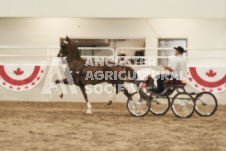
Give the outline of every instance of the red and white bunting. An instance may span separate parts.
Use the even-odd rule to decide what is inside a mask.
[[[213,93],[217,93],[226,90],[226,67],[189,67],[188,70],[188,80],[189,84],[193,86],[196,89],[200,91],[207,91]]]
[[[20,92],[29,90],[35,87],[41,80],[44,74],[45,68],[45,66],[29,65],[20,65],[12,64],[9,64],[5,65],[0,65],[0,85],[1,85],[5,88],[12,91]]]

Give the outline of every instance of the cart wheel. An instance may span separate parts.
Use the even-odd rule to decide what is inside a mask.
[[[202,92],[198,94],[195,99],[195,109],[198,115],[199,114],[201,116],[207,116],[205,117],[213,115],[217,109],[218,104],[217,101],[216,97],[211,93],[209,92]]]
[[[170,106],[170,101],[169,97],[155,97],[157,98],[153,98],[150,103],[151,103],[150,112],[154,114],[155,115],[162,115],[164,114],[169,110]]]
[[[145,93],[141,92],[139,93],[135,93],[131,94],[131,95],[128,99],[127,103],[127,107],[131,115],[139,117],[145,116],[149,111],[150,109],[150,102],[149,98]]]
[[[194,100],[190,94],[184,92],[182,93],[178,93],[177,96],[176,94],[172,100],[172,110],[174,114],[178,117],[182,118],[186,118],[190,117],[193,113],[195,109],[195,104]]]

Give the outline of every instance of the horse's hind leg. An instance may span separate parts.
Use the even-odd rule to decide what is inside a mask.
[[[130,95],[127,89],[124,87],[124,93],[129,99]]]
[[[111,102],[115,100],[115,95],[117,94],[111,94],[108,98],[108,105],[111,105],[113,103]]]
[[[114,100],[115,100],[115,96],[118,92],[119,91],[118,86],[118,84],[116,84],[112,83],[113,86],[115,87],[116,91],[113,91],[113,95],[112,93],[108,98],[108,105],[111,105]]]
[[[115,94],[111,95],[112,96],[108,98],[110,98],[108,104],[109,105],[111,105],[113,100],[115,100],[115,95],[119,93],[120,92],[122,91],[119,91],[122,89],[120,87],[120,90],[119,89],[119,85],[121,84],[115,84],[116,92]],[[123,86],[123,88],[122,93],[123,92],[129,99],[130,95],[127,89]]]
[[[80,86],[80,88],[86,101],[87,105],[87,109],[86,113],[89,114],[93,113],[92,112],[91,109],[92,107],[89,101],[88,100],[87,94],[86,94],[85,90],[85,86]]]
[[[116,90],[116,94],[114,94],[114,98],[115,96],[115,95],[119,93],[119,92],[123,92],[127,97],[128,99],[129,97],[130,99],[131,95],[127,89],[124,87],[126,86],[124,86],[122,91],[120,91],[121,89],[121,87],[119,91],[119,86],[117,83],[115,86]],[[137,93],[133,95],[132,95],[132,99],[137,101],[140,100],[140,95],[141,94]],[[108,105],[112,104],[112,100],[111,99],[108,103]]]
[[[133,100],[138,101],[140,100],[140,94],[138,93],[133,94],[132,92],[133,95],[131,97],[131,95],[125,87],[124,88],[124,93],[127,97],[128,98],[132,97]]]

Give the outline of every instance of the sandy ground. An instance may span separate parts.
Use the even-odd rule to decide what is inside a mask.
[[[127,110],[126,105],[122,103],[113,103],[110,107],[106,105],[108,103],[93,103],[93,115],[85,115],[86,103],[46,103],[24,102],[0,102],[0,151],[34,151],[38,150],[43,151],[83,151],[94,150],[99,151],[118,150],[125,150],[166,151],[226,151],[226,106],[220,106],[215,114],[211,117],[200,117],[195,113],[191,118],[185,119],[180,119],[174,116],[171,110],[164,116],[155,116],[150,113],[146,116],[142,118],[132,117]]]

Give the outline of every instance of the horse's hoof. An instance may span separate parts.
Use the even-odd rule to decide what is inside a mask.
[[[112,100],[111,99],[108,103],[109,107],[112,103]]]
[[[86,114],[92,114],[92,111],[90,110],[88,110],[87,109]]]
[[[59,96],[61,99],[63,98],[63,94],[62,92]]]

